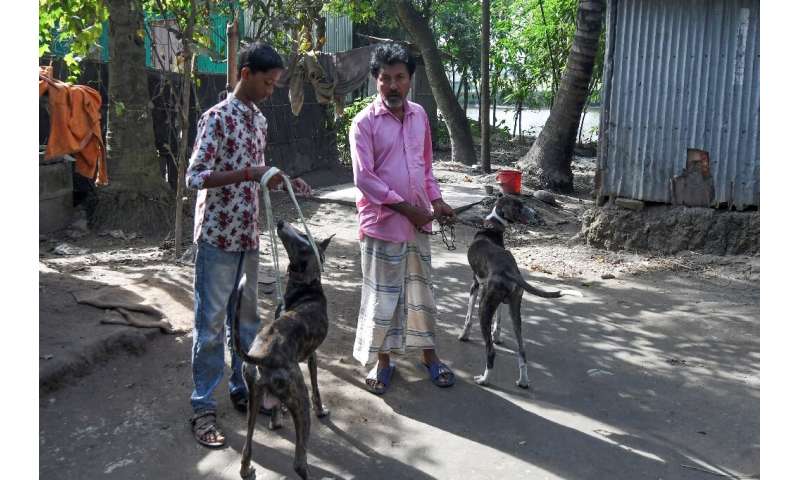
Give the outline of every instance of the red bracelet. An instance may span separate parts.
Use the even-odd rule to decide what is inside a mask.
[[[244,181],[251,181],[252,179],[251,173],[249,168],[245,168],[244,171]]]

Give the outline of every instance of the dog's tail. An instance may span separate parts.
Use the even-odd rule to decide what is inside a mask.
[[[248,355],[248,351],[243,348],[240,336],[239,322],[241,306],[247,277],[244,273],[237,287],[236,305],[234,317],[231,320],[231,327],[233,338],[233,347],[235,352],[240,358],[249,363],[258,363],[258,359]]]
[[[519,275],[516,279],[517,283],[527,292],[545,298],[558,298],[567,295],[580,297],[584,297],[580,291],[567,289],[563,289],[552,291],[543,290],[530,284]]]
[[[520,286],[527,292],[536,295],[540,297],[549,298],[557,298],[562,296],[562,290],[549,291],[539,288],[530,284],[520,275],[515,279]]]

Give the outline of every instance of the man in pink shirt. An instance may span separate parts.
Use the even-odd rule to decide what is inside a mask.
[[[374,101],[355,117],[350,132],[350,140],[357,200],[363,281],[361,303],[353,355],[363,366],[378,359],[365,381],[368,390],[380,396],[388,388],[395,366],[390,360],[390,353],[405,353],[406,348],[422,350],[422,362],[434,384],[441,387],[452,386],[455,378],[452,371],[437,357],[435,350],[436,307],[434,298],[429,237],[433,218],[445,221],[454,215],[452,208],[443,201],[440,190],[432,172],[432,151],[431,134],[427,114],[421,106],[406,100],[415,68],[415,61],[404,46],[393,43],[380,45],[373,53],[369,66],[379,92]]]

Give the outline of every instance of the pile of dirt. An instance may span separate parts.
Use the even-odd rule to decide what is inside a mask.
[[[609,250],[647,251],[671,254],[687,250],[719,255],[753,254],[759,252],[760,225],[759,212],[743,212],[723,211],[706,208],[666,206],[650,206],[638,211],[630,210],[608,205],[603,207],[587,209],[583,216],[583,224],[580,235],[589,245]]]

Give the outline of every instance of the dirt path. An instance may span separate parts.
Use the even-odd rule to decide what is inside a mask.
[[[390,393],[379,399],[360,388],[365,371],[350,356],[356,323],[360,277],[354,210],[344,206],[304,202],[303,209],[316,235],[337,234],[329,250],[325,284],[332,327],[320,353],[322,397],[333,413],[324,423],[313,420],[309,459],[313,478],[490,478],[529,479],[714,478],[698,469],[740,476],[759,474],[759,313],[758,258],[709,258],[689,253],[680,257],[652,257],[599,251],[567,242],[575,234],[581,199],[561,199],[561,207],[548,214],[549,225],[535,233],[514,232],[510,243],[529,280],[551,287],[567,286],[581,290],[585,296],[550,300],[525,297],[523,314],[532,388],[526,391],[515,387],[516,363],[513,351],[500,346],[494,385],[483,389],[470,380],[483,370],[483,343],[456,341],[464,316],[470,273],[465,261],[465,245],[472,233],[466,226],[457,229],[458,249],[448,253],[440,242],[433,242],[436,290],[440,313],[439,352],[457,374],[457,385],[443,391],[430,384],[412,354],[401,359]],[[185,479],[190,478],[237,479],[245,419],[230,408],[221,387],[219,393],[221,421],[231,439],[229,448],[213,452],[194,444],[188,428],[191,334],[173,336],[153,334],[145,354],[118,354],[86,375],[40,397],[40,477],[65,479],[134,478]],[[97,311],[91,307],[76,307],[65,292],[97,283],[122,285],[150,270],[175,281],[175,308],[191,318],[191,267],[165,261],[157,245],[122,241],[107,238],[107,245],[93,245],[93,257],[56,257],[43,242],[40,305],[41,331],[62,327],[64,337],[78,331],[90,335],[115,326],[97,325]],[[289,421],[281,433],[268,432],[261,422],[255,438],[254,462],[260,479],[295,478],[291,470],[294,433]],[[271,315],[271,299],[264,294],[261,312]],[[51,348],[52,341],[43,335],[39,349]],[[286,216],[286,203],[279,202],[278,215]]]

